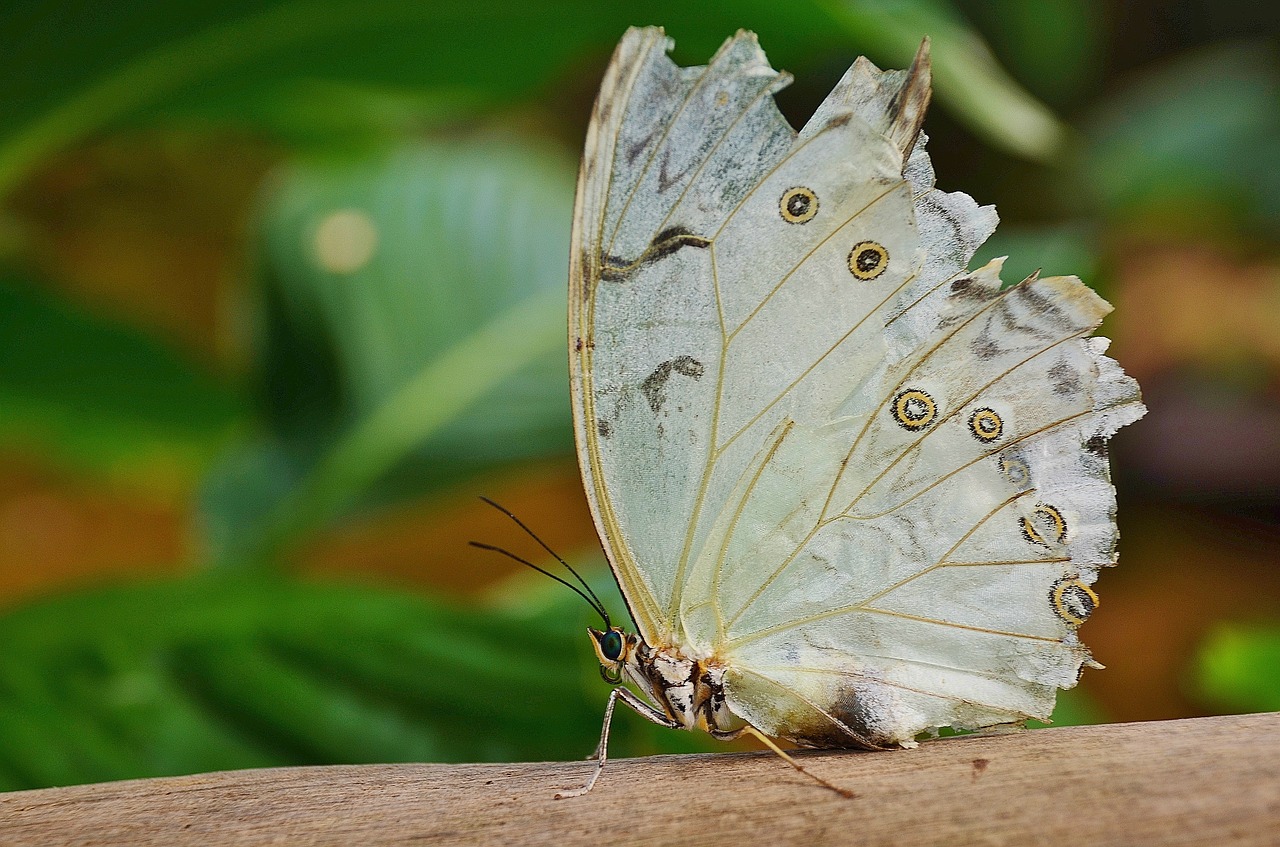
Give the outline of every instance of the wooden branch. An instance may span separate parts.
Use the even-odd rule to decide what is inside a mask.
[[[801,754],[805,766],[858,794],[852,801],[815,785],[771,754],[703,754],[611,761],[593,794],[578,799],[552,800],[556,789],[580,785],[591,772],[592,763],[345,766],[268,769],[35,790],[0,795],[0,845],[266,845],[518,844],[553,845],[836,844],[1161,845],[1191,844],[1272,845],[1280,842],[1280,713],[1148,723],[1052,729],[1005,735],[955,738],[926,743],[916,750],[875,753],[820,752]]]

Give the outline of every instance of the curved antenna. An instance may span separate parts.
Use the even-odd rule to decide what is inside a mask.
[[[605,623],[606,629],[610,629],[612,625],[605,609],[576,586],[562,578],[529,561],[522,558],[503,548],[481,542],[469,541],[469,545],[477,548],[502,554],[543,574],[568,587],[584,599],[601,616]]]
[[[489,498],[481,495],[479,499],[501,512],[513,521],[573,575],[591,596],[595,601],[593,605],[602,611],[602,616],[607,620],[607,614],[603,614],[604,605],[594,591],[578,572],[544,542],[512,512]]]

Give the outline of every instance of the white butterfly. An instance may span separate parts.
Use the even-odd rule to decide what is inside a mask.
[[[629,30],[614,53],[592,116],[578,186],[571,260],[569,328],[573,402],[579,458],[596,526],[638,632],[590,631],[607,680],[635,686],[612,689],[592,780],[574,795],[591,790],[604,764],[611,712],[619,699],[653,722],[730,738],[745,732],[807,746],[876,748],[913,745],[917,734],[945,726],[976,728],[1050,717],[1057,689],[1071,687],[1090,658],[1075,631],[1099,602],[1090,585],[1115,556],[1114,491],[1109,481],[1106,439],[1144,413],[1136,383],[1105,355],[1106,339],[1087,337],[1111,307],[1074,277],[1032,278],[1002,291],[999,260],[967,272],[972,254],[996,227],[996,213],[963,194],[938,192],[920,128],[930,94],[927,41],[908,72],[882,72],[860,58],[798,135],[778,112],[772,96],[790,80],[770,67],[753,34],[739,31],[703,68],[678,68],[661,28]]]

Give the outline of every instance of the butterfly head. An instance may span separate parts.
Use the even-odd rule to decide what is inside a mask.
[[[619,627],[609,626],[603,631],[592,628],[588,630],[601,665],[601,675],[610,685],[617,685],[622,682],[626,665],[633,660],[640,640],[638,636],[627,633]]]

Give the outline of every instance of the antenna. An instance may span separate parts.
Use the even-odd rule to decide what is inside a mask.
[[[566,580],[518,556],[503,548],[475,541],[468,542],[474,547],[499,553],[533,569],[572,589],[587,602],[603,619],[607,629],[612,626],[604,604],[583,577],[557,553],[553,550],[511,511],[485,496],[480,496],[479,499],[504,514],[534,540],[578,580],[585,592]]]

